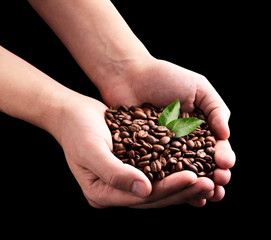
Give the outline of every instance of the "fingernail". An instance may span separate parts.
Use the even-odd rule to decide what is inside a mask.
[[[145,197],[146,195],[146,188],[145,184],[141,181],[136,180],[132,185],[131,192],[137,196],[140,197]]]

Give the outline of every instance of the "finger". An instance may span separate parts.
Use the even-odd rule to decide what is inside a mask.
[[[150,182],[144,173],[128,164],[124,164],[117,158],[112,154],[105,142],[96,140],[96,143],[91,145],[91,156],[89,156],[89,159],[85,159],[84,163],[89,170],[95,174],[104,182],[110,186],[117,189],[127,192],[135,194],[136,196],[145,197],[151,193],[152,187]]]
[[[160,181],[154,183],[153,191],[151,195],[147,197],[137,197],[127,192],[124,192],[120,190],[113,188],[100,180],[93,183],[87,191],[89,192],[89,197],[88,199],[92,206],[96,206],[99,205],[99,207],[110,206],[132,206],[143,205],[147,203],[152,203],[160,200],[180,191],[188,186],[189,186],[197,181],[197,176],[193,172],[189,171],[183,171],[169,176]],[[95,195],[93,198],[93,193],[95,190],[100,189],[99,200]],[[107,197],[110,196],[110,198]]]
[[[192,206],[197,207],[202,207],[206,204],[207,200],[205,199],[194,199],[187,202],[187,203]]]
[[[223,186],[227,184],[230,180],[231,176],[231,173],[229,169],[221,169],[219,168],[214,170],[213,179],[214,183],[218,185]]]
[[[164,180],[154,182],[153,185],[153,189],[152,193],[149,197],[148,201],[151,202],[157,201],[171,195],[181,191],[183,189],[197,182],[197,176],[194,172],[185,170],[185,171],[178,172],[170,175],[163,179]]]
[[[214,194],[211,198],[207,199],[213,202],[217,202],[222,200],[223,199],[225,195],[225,191],[224,187],[217,185],[215,187]]]
[[[197,92],[196,99],[195,103],[200,109],[204,111],[205,115],[208,117],[208,121],[217,139],[225,139],[229,138],[230,133],[228,123],[230,115],[230,112],[228,108],[222,99],[206,78],[201,78],[198,82]]]
[[[200,194],[198,199],[193,199],[188,201],[187,203],[191,205],[192,206],[197,207],[201,207],[205,205],[208,199],[212,198],[214,194],[214,192],[216,191],[212,190],[208,192],[204,192]]]
[[[214,156],[216,164],[221,168],[226,169],[233,167],[235,163],[236,159],[235,153],[234,153],[228,140],[218,140],[215,146],[215,154]]]
[[[171,205],[176,205],[191,201],[191,200],[195,199],[199,199],[202,195],[210,192],[214,189],[214,185],[213,181],[208,178],[203,177],[199,178],[198,178],[197,182],[188,187],[185,188],[180,191],[176,192],[176,193],[156,201],[143,204],[140,204],[133,207],[138,208],[158,208],[165,207]]]

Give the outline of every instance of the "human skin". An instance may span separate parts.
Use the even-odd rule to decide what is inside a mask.
[[[162,180],[152,185],[147,178],[141,171],[121,162],[111,153],[112,147],[111,135],[105,123],[104,118],[105,105],[95,100],[77,93],[64,87],[15,56],[3,49],[0,52],[1,65],[0,72],[0,109],[8,114],[23,119],[43,128],[52,134],[62,146],[69,166],[82,189],[83,193],[90,204],[95,207],[124,206],[138,208],[163,207],[187,202],[194,206],[203,206],[207,200],[218,201],[224,197],[224,186],[230,179],[230,168],[234,165],[235,157],[228,141],[229,134],[228,121],[230,113],[226,105],[205,77],[166,61],[155,59],[135,36],[110,2],[106,0],[64,0],[31,0],[30,3],[52,28],[67,47],[82,68],[98,88],[104,100],[107,105],[138,105],[144,102],[150,102],[156,105],[166,105],[179,98],[184,111],[192,111],[195,105],[203,110],[217,138],[215,160],[219,168],[215,170],[213,181],[207,178],[197,178],[193,172],[185,171],[173,174]],[[6,71],[14,66],[14,62],[17,63],[16,73]],[[13,104],[13,94],[17,96],[19,104]],[[29,78],[24,78],[22,72],[27,72]],[[32,111],[22,111],[23,107]]]

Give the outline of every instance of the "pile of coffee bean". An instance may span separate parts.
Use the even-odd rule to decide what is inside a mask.
[[[158,119],[164,108],[158,108],[148,103],[146,103],[139,107],[133,106],[129,107],[125,106],[121,106],[118,108],[111,107],[105,111],[105,120],[112,134],[113,146],[113,154],[123,162],[131,165],[143,171],[150,180],[162,179],[170,174],[184,170],[189,170],[195,172],[199,177],[203,176],[211,178],[216,165],[214,160],[215,146],[216,142],[215,138],[212,134],[203,112],[198,109],[191,113],[185,112],[180,112],[180,117],[195,117],[205,121],[191,133],[183,137],[177,138],[174,137],[175,134],[165,127],[158,125]]]

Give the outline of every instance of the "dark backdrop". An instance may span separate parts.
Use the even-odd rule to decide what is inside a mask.
[[[214,5],[198,4],[193,1],[189,4],[177,1],[113,1],[113,2],[134,32],[155,57],[170,61],[206,76],[228,105],[232,113],[230,122],[231,134],[230,141],[237,156],[237,162],[232,171],[232,180],[225,186],[226,196],[222,201],[215,203],[209,202],[202,208],[195,208],[188,205],[183,205],[151,210],[138,210],[122,208],[114,208],[98,210],[89,206],[82,194],[79,186],[68,168],[61,148],[52,136],[42,130],[27,123],[0,113],[1,169],[1,213],[7,226],[20,226],[23,222],[28,226],[23,230],[27,232],[34,226],[44,232],[54,226],[58,228],[63,221],[74,224],[85,222],[93,232],[93,222],[100,226],[109,226],[113,223],[121,229],[133,229],[133,236],[137,229],[148,229],[152,232],[170,233],[179,230],[185,232],[189,227],[193,230],[201,229],[199,234],[221,228],[221,233],[232,235],[233,231],[240,228],[240,223],[252,221],[251,216],[258,212],[253,209],[252,193],[247,190],[248,178],[251,174],[247,166],[248,157],[244,142],[248,140],[244,135],[247,131],[241,126],[244,113],[253,100],[247,92],[251,84],[244,75],[248,68],[246,64],[251,55],[251,51],[247,51],[246,39],[250,36],[253,23],[249,10],[251,6],[220,3]],[[99,93],[52,31],[35,12],[26,1],[5,1],[0,7],[1,12],[0,19],[1,28],[0,37],[1,45],[27,61],[67,87],[94,98],[101,100]]]

